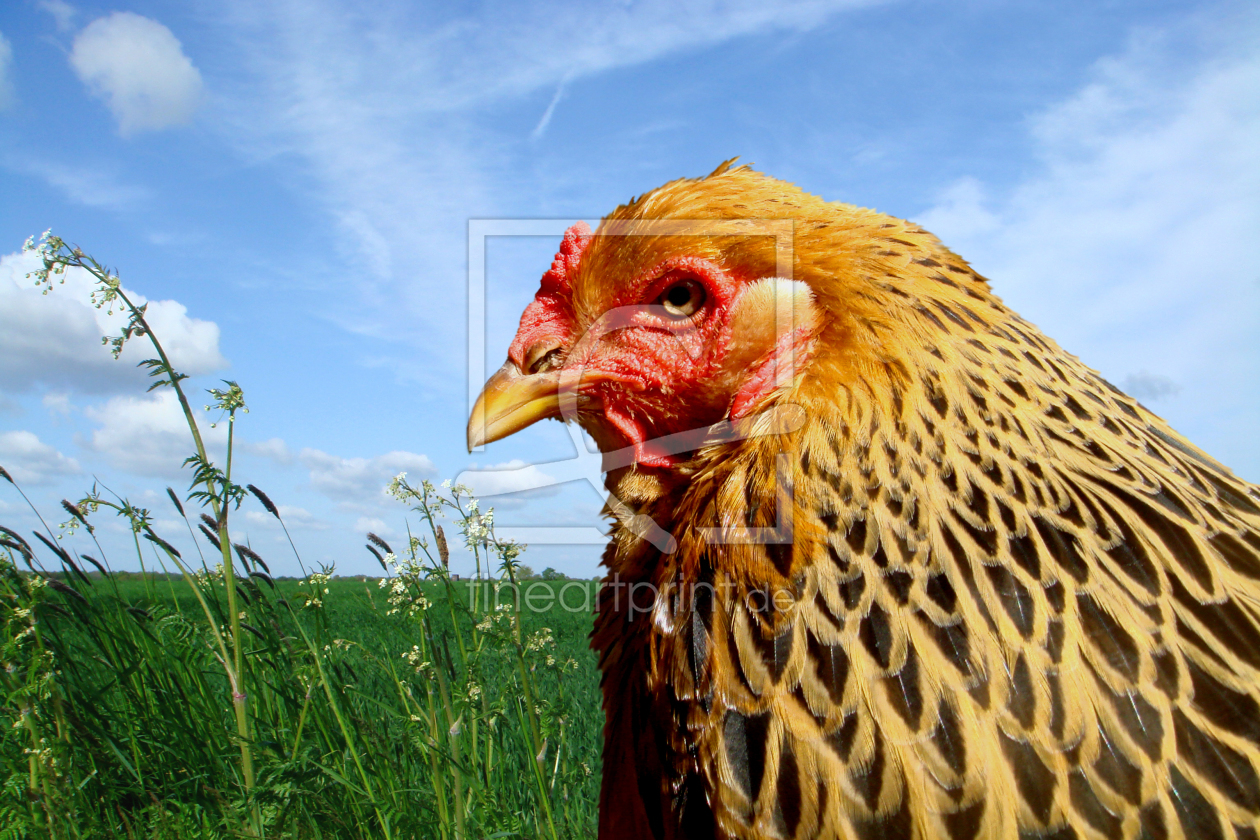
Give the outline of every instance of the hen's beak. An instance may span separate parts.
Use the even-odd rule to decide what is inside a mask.
[[[470,452],[476,447],[504,438],[541,420],[559,416],[561,412],[559,373],[551,372],[528,375],[522,373],[510,359],[487,381],[472,410],[467,429],[467,444]]]

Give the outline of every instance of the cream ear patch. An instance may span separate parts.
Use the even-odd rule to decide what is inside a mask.
[[[737,372],[741,384],[731,405],[730,417],[743,417],[753,406],[770,393],[791,383],[799,366],[809,355],[818,319],[812,289],[804,282],[772,277],[755,282],[736,300],[731,320],[732,347],[726,369]]]
[[[807,283],[776,277],[760,279],[749,286],[735,301],[731,317],[732,355],[747,364],[770,351],[783,336],[801,329],[812,332],[817,325],[817,312],[812,291]]]

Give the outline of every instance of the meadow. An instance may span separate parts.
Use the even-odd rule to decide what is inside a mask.
[[[95,488],[76,501],[68,500],[41,530],[27,533],[0,523],[0,838],[433,838],[588,837],[596,832],[602,718],[596,664],[587,643],[596,582],[523,578],[522,547],[495,537],[492,516],[459,486],[410,485],[401,475],[388,488],[424,527],[398,547],[370,534],[365,547],[382,566],[382,577],[338,578],[331,569],[309,570],[299,579],[273,579],[266,558],[230,539],[229,522],[243,505],[255,505],[281,519],[267,493],[232,476],[232,425],[245,400],[235,382],[209,393],[228,421],[226,462],[217,465],[208,458],[182,383],[139,308],[130,303],[116,276],[84,253],[47,234],[37,246],[46,266],[35,278],[47,284],[68,267],[84,269],[98,280],[96,302],[130,312],[128,327],[110,342],[148,341],[155,355],[144,364],[158,386],[176,390],[190,427],[189,490],[168,489],[169,501],[198,547],[196,556],[183,555],[151,526],[152,513]],[[108,557],[94,533],[103,517],[120,517],[130,526],[135,552],[128,559]],[[455,580],[449,574],[448,530],[472,552],[482,580]],[[0,492],[21,501],[26,495],[0,463]],[[147,572],[115,572],[111,564],[146,563]]]

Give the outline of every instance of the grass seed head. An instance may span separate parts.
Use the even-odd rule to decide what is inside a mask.
[[[38,532],[33,532],[34,536],[38,539],[54,553],[58,557],[64,560],[69,558],[66,551],[48,539]]]
[[[221,551],[222,548],[217,534],[204,524],[198,526],[200,531],[211,544],[216,551]]]
[[[85,527],[89,534],[94,533],[94,527],[88,523],[82,510],[77,506],[66,499],[62,499],[61,505],[65,511],[69,513],[74,519]],[[73,523],[67,523],[66,527]]]
[[[258,559],[258,555],[251,549],[247,546],[234,542],[233,547],[248,572],[250,569],[250,563]]]
[[[63,499],[61,502],[61,506],[76,519],[80,521],[82,524],[87,525],[84,515],[81,510],[67,499]]]
[[[87,598],[70,586],[55,578],[45,578],[45,580],[48,586],[56,591],[70,596],[85,604],[89,603]]]
[[[63,561],[68,565],[69,569],[81,580],[88,586],[93,586],[95,585],[84,573],[76,563],[71,559],[67,553]]]
[[[174,490],[169,485],[166,489],[169,497],[182,517],[186,518],[186,514],[178,497]]]
[[[145,538],[161,547],[177,558],[183,557],[171,544],[149,531],[146,531],[143,535]]]
[[[29,551],[29,545],[23,537],[15,531],[0,524],[0,532],[5,534],[23,546]]]
[[[278,519],[280,518],[277,507],[264,492],[253,484],[248,484],[247,488],[258,500],[264,507],[269,512]]]
[[[441,525],[435,525],[435,537],[440,558],[444,568],[449,569],[449,552],[446,538]]]
[[[388,554],[392,554],[394,553],[388,544],[381,538],[374,533],[368,532],[366,536],[369,541],[382,549]]]
[[[109,574],[103,565],[93,557],[85,554],[81,554],[80,557],[85,561],[91,564],[100,572],[103,577],[108,577]]]

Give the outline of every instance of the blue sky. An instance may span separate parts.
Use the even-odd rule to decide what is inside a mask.
[[[13,0],[0,13],[0,461],[53,520],[61,497],[78,498],[96,479],[154,511],[161,532],[181,544],[164,488],[188,486],[179,464],[190,449],[169,399],[145,394],[141,376],[97,346],[103,329],[77,279],[42,298],[29,287],[21,242],[49,227],[118,269],[126,287],[148,298],[195,389],[238,380],[252,409],[240,425],[240,475],[282,504],[305,560],[355,574],[379,569],[361,546],[366,529],[394,539],[406,531],[406,510],[380,492],[393,473],[441,480],[474,466],[537,462],[533,471],[484,478],[487,490],[555,476],[574,445],[560,425],[546,422],[471,457],[462,449],[467,406],[467,234],[469,219],[590,219],[669,179],[703,174],[732,155],[828,199],[868,206],[922,223],[975,265],[1014,308],[1250,481],[1260,480],[1260,167],[1260,17],[1249,2],[842,2],[574,3],[126,2],[104,5],[47,0]],[[487,251],[486,357],[497,366],[559,238],[491,238]],[[502,525],[596,526],[600,496],[578,482],[488,500]],[[232,528],[280,572],[297,570],[282,536],[257,506],[246,506]],[[525,562],[594,576],[599,545],[532,545]],[[0,522],[28,532],[36,524],[17,495],[0,485]],[[120,546],[110,554],[118,565],[134,565]]]

